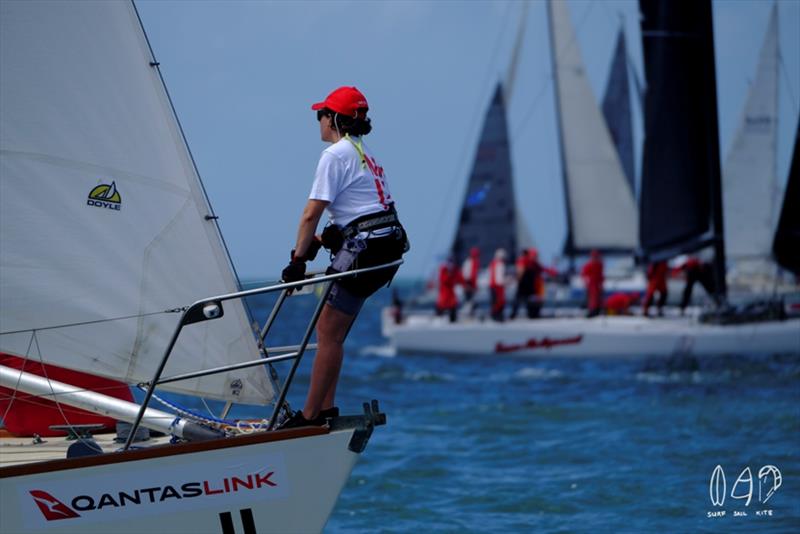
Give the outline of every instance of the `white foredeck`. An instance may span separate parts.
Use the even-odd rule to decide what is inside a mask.
[[[73,444],[76,440],[69,440],[65,437],[49,437],[41,438],[41,443],[35,443],[32,437],[14,437],[4,433],[0,433],[0,468],[16,465],[61,459],[65,459],[68,447]],[[113,452],[121,449],[124,444],[113,441],[117,434],[109,433],[92,436],[94,440],[105,452]],[[135,443],[134,447],[140,448],[166,444],[170,439],[169,435]]]

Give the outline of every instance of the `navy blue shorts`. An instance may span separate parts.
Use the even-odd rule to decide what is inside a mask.
[[[367,298],[368,297],[359,297],[354,295],[338,282],[334,282],[327,300],[328,304],[337,310],[351,316],[356,316],[359,312]]]

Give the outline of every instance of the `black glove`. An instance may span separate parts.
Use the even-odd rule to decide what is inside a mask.
[[[333,224],[331,224],[325,227],[321,235],[321,241],[323,246],[334,254],[336,254],[342,247],[344,243],[344,238],[341,229]]]
[[[282,281],[286,283],[299,281],[305,279],[306,265],[304,261],[292,261],[282,272]]]
[[[296,256],[293,248],[290,255],[291,261],[313,261],[316,257],[319,250],[322,246],[322,242],[318,237],[314,236],[304,256]]]

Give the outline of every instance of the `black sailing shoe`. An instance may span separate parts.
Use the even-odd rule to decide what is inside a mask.
[[[328,419],[340,416],[339,415],[339,410],[336,406],[328,409],[320,411],[317,417],[313,420],[309,420],[304,417],[302,410],[297,410],[288,418],[278,426],[278,429],[283,429],[296,428],[308,426],[322,426],[326,424]]]

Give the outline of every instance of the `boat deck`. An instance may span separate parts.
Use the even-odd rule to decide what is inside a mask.
[[[18,465],[66,458],[67,449],[77,441],[64,437],[46,437],[37,442],[32,437],[16,437],[4,430],[0,430],[0,468]],[[125,444],[115,441],[116,433],[106,433],[93,436],[94,441],[101,447],[104,452],[111,452],[121,449]],[[169,442],[171,436],[162,436],[135,443],[135,447],[139,448],[165,444]]]

